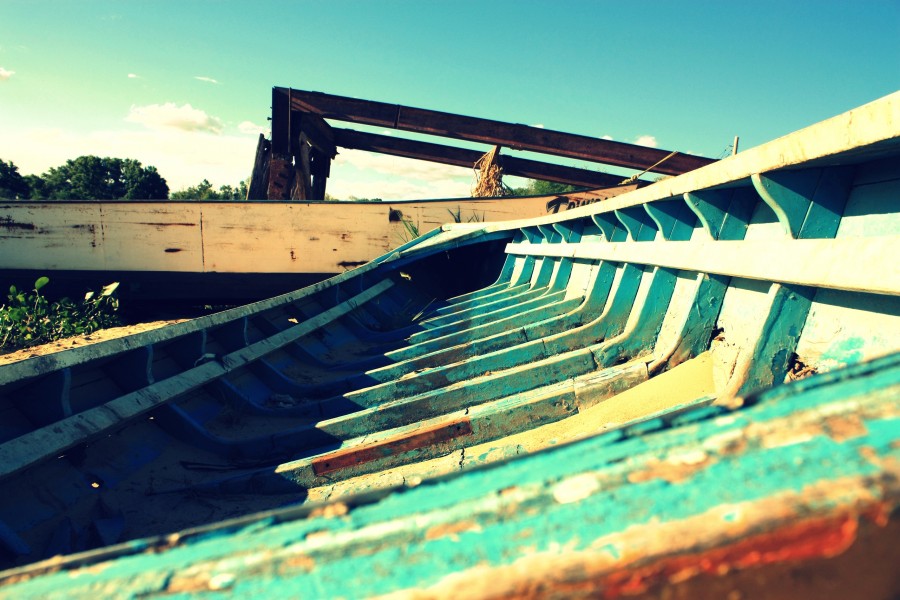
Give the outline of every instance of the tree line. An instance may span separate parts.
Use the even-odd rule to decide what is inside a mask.
[[[67,160],[65,164],[50,169],[41,175],[21,175],[13,162],[0,159],[0,198],[7,199],[102,200],[125,199],[157,200],[168,199],[219,200],[246,200],[248,180],[240,181],[237,186],[223,185],[216,189],[206,178],[194,186],[171,192],[166,181],[153,166],[144,167],[138,160],[104,157],[90,155]],[[511,189],[510,193],[517,196],[544,195],[573,191],[579,188],[570,185],[538,180],[530,180],[525,187]],[[349,200],[366,201],[379,201],[380,199],[355,198],[351,196]],[[333,199],[327,194],[325,200]]]
[[[585,188],[567,184],[542,180],[535,180],[531,179],[524,187],[512,188],[509,195],[520,196],[549,195],[566,193],[580,190]]]
[[[153,166],[144,167],[138,160],[95,156],[89,155],[67,160],[65,164],[52,168],[40,175],[21,175],[13,162],[0,159],[0,198],[8,199],[101,200],[126,199],[158,200],[171,199],[228,200],[244,200],[247,196],[247,181],[240,182],[237,186],[223,185],[217,189],[205,178],[200,184],[171,193],[166,181]]]

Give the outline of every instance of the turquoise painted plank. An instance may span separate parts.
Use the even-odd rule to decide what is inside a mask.
[[[365,375],[381,382],[385,382],[424,368],[431,368],[452,363],[523,343],[529,340],[524,328],[519,327],[462,344],[450,345],[438,350],[375,369],[367,371]],[[567,314],[577,310],[584,300],[580,298],[575,298],[555,304],[551,310],[543,308],[525,312],[522,316],[526,318],[531,317],[538,322],[550,319],[556,313]]]
[[[793,171],[754,174],[751,178],[755,188],[760,196],[773,211],[781,224],[785,234],[793,238],[799,238],[801,227],[809,211],[813,195],[817,186],[823,170],[818,168]]]
[[[521,366],[557,354],[582,348],[621,332],[633,308],[634,302],[644,270],[627,264],[609,306],[600,318],[585,326],[553,335],[542,335],[540,339],[488,353],[448,366],[434,368],[364,390],[348,393],[345,397],[368,406],[394,398],[404,397],[446,385],[461,382],[482,374]],[[658,270],[655,274],[647,276],[652,278],[650,301],[657,303],[645,311],[649,318],[647,327],[657,333],[675,285],[675,277],[669,270]],[[636,352],[643,349],[636,344],[631,346]]]
[[[470,330],[481,325],[493,323],[505,318],[517,315],[526,310],[547,307],[564,300],[564,292],[557,292],[547,295],[542,295],[543,290],[534,297],[527,299],[516,305],[502,307],[495,310],[486,307],[486,312],[479,312],[469,316],[411,334],[407,338],[408,344],[415,344],[448,336],[453,334]]]
[[[432,311],[425,312],[426,317],[441,315],[448,313],[480,306],[487,302],[506,298],[526,292],[532,287],[528,283],[515,286],[503,285],[505,286],[495,286],[483,289],[484,294],[478,296],[478,297],[445,304]]]
[[[510,343],[519,338],[519,330],[523,331],[528,340],[536,340],[553,333],[561,332],[580,327],[600,316],[612,287],[617,267],[611,263],[601,262],[596,268],[596,272],[585,300],[576,310],[570,310],[571,305],[564,302],[557,305],[561,311],[546,312],[524,311],[518,315],[476,327],[457,333],[388,353],[388,357],[395,360],[405,360],[436,352],[448,347],[454,347],[506,333],[510,336]],[[492,344],[490,349],[497,349]]]
[[[646,298],[640,307],[634,328],[607,340],[594,349],[594,354],[597,364],[602,367],[626,361],[638,356],[650,354],[653,350],[670,303],[677,279],[677,273],[673,270],[656,268]]]
[[[701,534],[692,541],[700,548],[714,548],[732,535],[726,524],[731,520],[743,530],[750,525],[772,531],[781,521],[796,522],[805,515],[830,515],[834,509],[867,507],[873,501],[896,507],[897,499],[887,486],[871,485],[896,476],[889,465],[900,455],[897,445],[900,373],[896,355],[893,364],[853,378],[842,373],[842,381],[770,399],[761,395],[724,420],[711,416],[686,425],[660,429],[640,439],[607,434],[432,483],[346,505],[341,518],[319,513],[281,511],[182,537],[174,546],[163,538],[123,545],[114,564],[80,571],[76,578],[66,571],[23,580],[9,588],[19,597],[84,597],[107,593],[144,594],[217,588],[238,595],[289,593],[303,595],[356,596],[361,590],[370,595],[425,588],[439,584],[452,573],[468,585],[477,567],[483,574],[525,558],[529,550],[558,570],[557,560],[576,551],[601,554],[613,570],[632,564],[620,553],[627,528],[649,541],[671,526],[697,519],[724,524],[714,538]],[[697,459],[680,482],[670,483],[661,476],[631,477],[663,459],[680,455]],[[823,414],[832,421],[854,417],[864,425],[858,437],[829,437]],[[791,421],[811,423],[813,433],[786,445],[766,443],[789,429]],[[754,506],[778,506],[753,522]],[[863,447],[886,459],[876,462],[866,459]],[[146,547],[167,547],[163,552],[141,552]],[[697,454],[698,440],[708,440],[701,454]],[[735,448],[735,438],[749,443]],[[589,572],[579,567],[571,576]]]
[[[463,308],[419,321],[418,323],[422,328],[432,329],[464,321],[468,319],[480,316],[538,299],[546,300],[550,290],[549,286],[529,289],[521,294],[506,297],[498,300],[485,300],[476,306]]]
[[[656,224],[642,206],[635,206],[615,210],[614,213],[616,217],[627,231],[630,238],[634,241],[652,241],[655,237],[657,230]]]
[[[646,380],[646,368],[640,364],[610,368],[586,378],[573,379],[450,412],[422,412],[422,406],[415,407],[417,415],[408,425],[409,417],[405,415],[392,422],[395,426],[355,438],[352,425],[366,420],[367,416],[352,415],[325,425],[330,436],[343,442],[338,449],[265,469],[196,486],[192,489],[221,493],[246,493],[289,494],[337,481],[438,457],[452,451],[493,441],[570,417]],[[444,424],[455,424],[463,421],[470,430],[458,436],[436,443],[408,447],[401,441]],[[364,460],[344,462],[345,468],[331,470],[325,475],[318,475],[314,466],[353,451],[370,455]]]
[[[416,343],[412,343],[407,346],[385,352],[385,356],[394,361],[401,361],[424,356],[447,348],[474,342],[491,336],[520,330],[526,323],[536,321],[541,322],[578,311],[584,303],[580,298],[568,301],[563,301],[522,311],[516,314],[434,338],[430,340]]]

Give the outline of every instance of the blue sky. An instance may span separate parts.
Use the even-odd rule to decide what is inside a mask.
[[[900,0],[704,2],[572,0],[467,1],[403,0],[263,1],[165,0],[100,1],[0,0],[0,158],[14,161],[23,173],[38,173],[83,154],[135,158],[158,168],[174,190],[208,179],[216,185],[235,184],[250,174],[258,131],[266,129],[272,86],[292,87],[460,113],[718,157],[724,154],[737,134],[744,150],[888,94],[900,87]],[[413,198],[466,195],[473,181],[468,170],[344,150],[335,163],[328,190],[337,197]]]

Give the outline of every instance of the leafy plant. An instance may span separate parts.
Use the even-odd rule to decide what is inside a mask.
[[[0,305],[0,349],[13,350],[77,335],[87,334],[100,329],[121,324],[118,314],[118,299],[114,296],[119,284],[115,282],[103,287],[99,293],[88,292],[79,304],[66,297],[52,303],[39,291],[49,283],[49,277],[40,277],[35,282],[33,290],[27,292],[10,285],[6,304]]]
[[[453,220],[454,223],[462,223],[461,207],[459,206],[455,212],[451,209],[447,209],[448,212]],[[473,211],[472,215],[466,222],[482,222],[486,219],[484,213],[479,217],[478,213]]]
[[[419,227],[409,219],[403,217],[401,220],[405,230],[405,234],[401,232],[398,236],[400,239],[401,243],[406,243],[420,236]]]

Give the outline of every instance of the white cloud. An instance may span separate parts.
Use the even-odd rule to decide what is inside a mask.
[[[534,124],[530,126],[537,128],[541,128],[541,129],[545,128],[545,125],[543,124]]]
[[[414,179],[424,179],[428,180],[449,179],[470,180],[472,177],[473,169],[448,165],[419,160],[403,158],[357,150],[341,150],[337,162],[350,164],[360,169],[369,169],[386,175],[401,176]]]
[[[189,103],[181,106],[170,102],[163,104],[154,104],[143,106],[132,106],[128,115],[125,120],[131,122],[138,123],[155,130],[170,129],[192,132],[203,132],[215,134],[222,134],[223,124],[220,118],[209,115],[203,110],[193,108]]]
[[[603,136],[602,137],[601,139],[612,141],[614,138],[608,134]]]
[[[355,150],[342,150],[333,164],[328,184],[328,193],[339,199],[346,199],[350,196],[391,200],[468,197],[473,183],[473,171],[470,169]]]
[[[4,69],[6,68],[0,67],[0,81],[5,81],[11,78],[15,73],[15,71]]]
[[[635,139],[634,144],[640,145],[654,148],[657,147],[657,141],[655,137],[651,135],[641,135]]]
[[[199,81],[205,82],[213,84],[220,84],[218,83],[220,82],[213,78],[205,76],[196,76],[193,78]]]
[[[22,174],[39,174],[82,155],[94,155],[137,159],[145,166],[155,166],[173,191],[196,185],[205,178],[218,187],[225,184],[234,185],[250,176],[257,139],[241,134],[219,134],[168,128],[139,130],[104,130],[85,133],[76,133],[55,129],[41,129],[5,130],[0,139],[0,156],[12,158]],[[351,196],[392,200],[468,197],[474,180],[472,171],[468,169],[353,150],[342,150],[333,164],[327,190],[330,195],[340,199],[347,199]]]
[[[261,133],[267,136],[269,135],[269,127],[262,125],[258,125],[248,120],[239,123],[237,127],[240,132],[249,135],[253,135],[257,136]]]
[[[217,187],[225,184],[234,185],[249,176],[256,147],[255,135],[262,127],[245,120],[227,134],[220,120],[188,105],[180,107],[170,103],[131,108],[127,121],[147,125],[147,129],[126,127],[79,133],[59,129],[17,128],[1,118],[0,156],[14,160],[22,174],[39,174],[84,154],[137,159],[144,165],[156,167],[173,191],[196,185],[205,178]],[[328,184],[328,193],[337,198],[347,199],[351,196],[395,200],[468,197],[474,181],[472,169],[343,149],[334,162]],[[207,126],[212,119],[216,127]]]
[[[139,78],[138,74],[130,73],[126,76],[130,79],[132,79]]]
[[[363,175],[356,174],[352,177],[342,176],[341,169],[337,167],[332,170],[332,175],[328,181],[327,193],[338,200],[346,200],[352,197],[361,198],[379,198],[385,200],[407,200],[453,198],[464,198],[470,196],[470,184],[450,180],[428,181],[429,182],[399,178],[385,180],[369,179]]]
[[[256,140],[242,135],[214,135],[209,133],[184,131],[175,129],[153,130],[106,130],[83,133],[66,132],[58,129],[5,130],[0,139],[0,156],[12,158],[23,174],[39,174],[82,155],[95,155],[137,159],[145,166],[155,166],[173,191],[194,185],[206,178],[216,186],[236,184],[249,176],[256,147]]]

